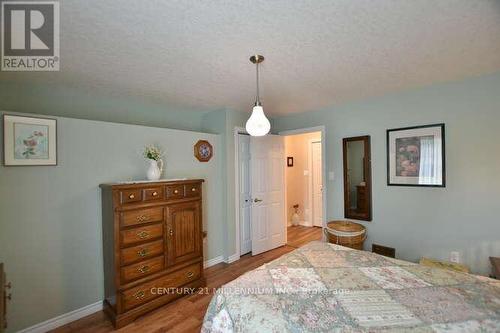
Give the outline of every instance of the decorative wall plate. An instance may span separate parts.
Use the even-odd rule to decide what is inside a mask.
[[[211,158],[213,155],[213,148],[211,144],[208,141],[204,140],[200,140],[195,144],[194,149],[194,156],[201,162],[208,162]]]

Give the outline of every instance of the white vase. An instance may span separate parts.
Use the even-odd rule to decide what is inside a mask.
[[[160,180],[163,169],[163,162],[161,159],[157,161],[150,159],[148,161],[149,163],[147,171],[147,179],[150,180]]]

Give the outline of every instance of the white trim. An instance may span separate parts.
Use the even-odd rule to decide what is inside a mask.
[[[204,264],[204,268],[207,268],[223,262],[224,262],[224,257],[221,255],[216,257],[205,261]]]
[[[309,193],[308,194],[309,208],[310,216],[308,217],[311,223],[310,226],[314,226],[315,216],[314,212],[313,195],[314,190],[313,187],[313,167],[312,144],[319,142],[322,146],[323,144],[322,139],[308,139],[308,164],[309,172],[308,185],[308,189]],[[321,155],[322,162],[324,157],[321,151],[322,157]],[[322,184],[322,188],[324,188],[324,184]]]
[[[229,264],[239,260],[240,258],[240,257],[239,253],[236,253],[234,254],[230,256],[229,256],[225,262]]]
[[[62,326],[87,316],[102,310],[103,308],[103,301],[98,301],[98,302],[88,305],[76,310],[67,313],[53,318],[32,326],[24,329],[17,333],[44,333]]]
[[[298,129],[282,131],[278,133],[279,135],[286,136],[300,134],[315,132],[322,132],[322,134],[325,130],[325,126],[315,126],[317,127],[313,127]],[[323,135],[322,137],[322,141],[324,139]]]
[[[235,248],[236,254],[239,254],[241,250],[240,246],[240,222],[241,224],[240,217],[240,209],[239,195],[240,191],[239,178],[239,133],[247,133],[245,128],[241,127],[235,127],[233,130],[234,139],[235,159],[234,167],[235,171],[235,191],[234,195],[237,199],[235,205]]]
[[[292,135],[305,133],[316,132],[321,132],[322,152],[322,164],[323,202],[323,228],[326,227],[327,219],[327,191],[328,187],[326,186],[327,182],[327,169],[326,148],[327,144],[326,139],[326,127],[323,125],[319,126],[311,127],[307,128],[297,129],[282,131],[277,134],[282,135]],[[323,232],[323,240],[326,240],[326,237]]]
[[[287,228],[288,203],[287,200],[287,186],[286,175],[287,169],[286,138],[282,136],[282,169],[283,199],[282,220],[283,236],[284,234],[283,244],[281,245],[286,245],[288,241]]]
[[[301,226],[310,227],[314,226],[307,220],[301,220],[303,221],[299,221],[299,225]]]

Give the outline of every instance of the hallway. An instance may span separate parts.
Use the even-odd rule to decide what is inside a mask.
[[[287,227],[287,245],[295,248],[300,247],[306,244],[311,241],[316,240],[322,240],[322,228],[320,227],[291,226]]]

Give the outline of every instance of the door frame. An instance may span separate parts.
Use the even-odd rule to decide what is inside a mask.
[[[322,154],[322,173],[323,195],[322,201],[323,219],[323,229],[326,225],[327,219],[326,211],[327,191],[327,185],[326,156],[326,127],[322,124],[321,126],[302,128],[277,132],[278,134],[283,136],[315,132],[321,132]],[[239,134],[249,134],[244,127],[235,126],[233,130],[234,150],[234,163],[233,167],[235,172],[235,185],[233,194],[235,198],[239,198],[240,187],[239,180]],[[228,256],[228,263],[236,261],[240,259],[240,215],[239,202],[234,205],[235,213],[235,254]],[[285,222],[286,222],[286,210],[288,206],[286,193],[287,187],[285,180],[284,185],[285,197],[284,202]],[[287,231],[285,233],[285,245],[287,242]],[[284,226],[286,231],[287,223],[285,223]],[[282,163],[286,164],[286,158]],[[323,233],[323,239],[325,239],[325,235]]]
[[[321,140],[322,174],[323,195],[322,200],[322,214],[323,212],[322,221],[322,227],[325,228],[327,221],[327,212],[326,208],[327,198],[327,173],[326,148],[326,127],[323,125],[319,126],[311,127],[282,131],[277,133],[284,136],[300,134],[315,132],[321,132]],[[287,198],[285,194],[285,207],[289,207],[288,206]],[[324,241],[326,239],[324,233],[321,234]],[[285,183],[285,192],[286,190],[286,181]],[[311,221],[311,225],[313,225],[313,221]]]
[[[308,167],[309,171],[308,184],[308,196],[310,215],[310,227],[314,227],[314,213],[313,192],[313,152],[312,154],[313,146],[312,148],[313,143],[320,143],[322,149],[323,143],[321,140],[313,139],[308,139]],[[323,165],[323,151],[321,151],[321,155],[322,163]],[[322,188],[324,188],[323,180],[324,179],[322,174]],[[322,211],[324,202],[322,198]],[[322,196],[323,198],[323,193]]]
[[[241,223],[240,218],[240,210],[239,195],[240,191],[239,172],[239,134],[248,134],[245,128],[241,127],[235,127],[233,131],[234,141],[234,152],[235,160],[234,158],[235,182],[235,190],[233,194],[237,198],[237,202],[235,205],[235,253],[230,256],[228,262],[233,262],[239,260],[240,258],[241,247],[240,238],[241,237],[240,232]]]

